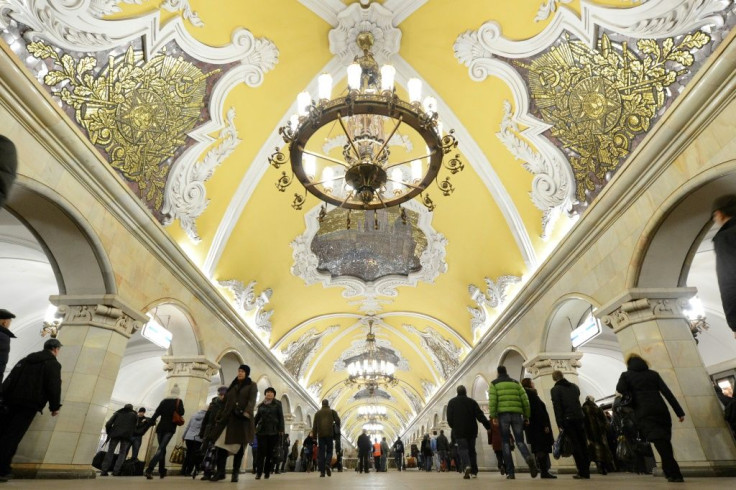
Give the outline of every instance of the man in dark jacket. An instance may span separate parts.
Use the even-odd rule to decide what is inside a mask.
[[[61,364],[56,360],[62,344],[56,339],[52,338],[44,342],[44,350],[29,355],[16,364],[3,384],[3,393],[6,412],[0,419],[0,481],[7,481],[11,472],[10,464],[19,444],[37,412],[41,412],[47,402],[52,416],[56,416],[61,408]]]
[[[578,386],[565,379],[561,371],[557,370],[552,373],[552,378],[556,385],[551,390],[551,396],[557,425],[570,440],[573,450],[573,455],[578,472],[573,478],[578,479],[590,479],[590,461],[587,448],[587,438],[584,425],[584,415],[580,401],[580,392]]]
[[[475,444],[478,432],[477,423],[481,423],[487,430],[491,428],[490,422],[483,413],[478,404],[474,399],[468,397],[466,389],[463,385],[459,385],[456,390],[458,394],[447,403],[447,420],[458,446],[458,452],[464,472],[463,479],[476,478],[478,473],[477,458]]]
[[[150,418],[145,416],[146,411],[146,407],[140,407],[137,413],[136,425],[133,436],[131,437],[132,459],[138,460],[139,451],[142,444],[142,439],[145,434],[152,425]]]
[[[331,476],[331,462],[333,449],[334,429],[340,426],[340,419],[336,412],[329,407],[329,401],[325,399],[322,402],[322,408],[314,414],[313,431],[318,440],[318,462],[320,473],[320,477]]]
[[[122,408],[115,412],[105,425],[107,436],[109,440],[108,449],[102,464],[100,476],[107,476],[115,455],[115,449],[120,445],[120,450],[113,469],[113,475],[119,476],[121,468],[126,456],[133,436],[135,432],[138,417],[131,404],[127,404]]]
[[[160,421],[157,426],[156,431],[158,445],[158,449],[151,460],[145,473],[146,479],[152,479],[152,474],[157,462],[159,466],[159,474],[160,478],[165,478],[167,471],[165,467],[166,459],[166,449],[177,428],[173,421],[173,415],[175,411],[180,415],[185,415],[183,401],[179,398],[180,392],[179,386],[175,383],[170,392],[170,396],[162,400],[151,418],[151,423],[155,425],[160,416]]]
[[[549,455],[551,451],[554,440],[552,432],[550,419],[547,411],[546,406],[539,396],[531,378],[524,378],[521,383],[525,390],[530,403],[530,414],[529,423],[525,428],[525,438],[534,456],[543,479],[556,479],[557,477],[549,472],[551,465]]]
[[[404,454],[405,450],[404,443],[399,436],[392,447],[394,452],[395,462],[398,471],[402,471],[404,462]]]
[[[449,442],[447,438],[444,433],[444,430],[440,430],[440,434],[437,438],[437,451],[439,462],[438,467],[438,471],[441,471],[444,463],[444,471],[449,470],[450,463],[449,462],[449,451],[450,447]]]
[[[7,199],[11,187],[16,178],[17,164],[17,155],[15,146],[7,137],[0,135],[0,207],[2,207]]]
[[[357,441],[358,453],[358,471],[361,473],[365,472],[366,474],[369,473],[370,462],[370,454],[372,450],[372,444],[370,438],[367,434],[366,430],[363,430],[362,434],[358,437]]]
[[[712,219],[720,228],[713,239],[714,250],[716,257],[716,271],[722,304],[727,323],[736,337],[736,220],[730,219],[736,215],[736,195],[727,195],[716,198],[712,208]]]
[[[10,347],[10,342],[11,338],[16,338],[14,334],[10,331],[11,320],[15,318],[15,315],[6,309],[0,309],[0,385],[2,385],[4,374],[9,357]],[[0,395],[2,392],[0,388]]]

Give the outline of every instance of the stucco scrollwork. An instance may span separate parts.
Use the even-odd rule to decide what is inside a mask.
[[[161,5],[164,8],[172,12],[181,12],[184,19],[188,20],[193,25],[197,27],[203,27],[204,24],[196,12],[192,10],[188,0],[164,0]]]
[[[377,61],[382,64],[388,62],[399,50],[401,38],[401,31],[393,25],[393,12],[378,3],[371,3],[366,9],[358,3],[353,3],[337,14],[337,26],[329,31],[329,41],[330,51],[339,57],[342,63],[346,64],[352,62],[355,56],[363,54],[356,43],[357,36],[362,32],[370,32],[374,38],[373,52]]]
[[[113,330],[118,332],[128,337],[132,336],[136,331],[142,327],[143,323],[125,313],[121,309],[101,304],[95,304],[91,305],[60,305],[57,314],[64,315],[59,328],[75,325],[82,326],[88,325]]]
[[[313,328],[304,334],[300,336],[297,340],[290,343],[280,351],[280,356],[284,359],[283,363],[285,367],[295,378],[299,379],[301,374],[305,371],[318,351],[320,351],[324,337],[333,333],[339,328],[336,324],[322,331]]]
[[[468,287],[468,291],[472,299],[478,307],[476,308],[468,307],[468,310],[472,317],[471,323],[471,327],[474,337],[476,337],[476,333],[481,332],[487,325],[488,317],[486,313],[486,308],[497,308],[505,303],[508,288],[512,284],[521,282],[521,277],[510,275],[502,275],[495,281],[489,278],[485,277],[486,288],[485,292],[471,283]]]
[[[425,331],[421,331],[413,326],[408,324],[404,324],[404,328],[420,337],[420,341],[422,348],[428,352],[437,371],[442,374],[444,379],[448,379],[458,367],[464,350],[449,340],[444,338],[435,330],[429,327]]]
[[[540,6],[534,19],[536,23],[545,20],[559,8],[563,4],[568,4],[572,2],[572,0],[545,0]]]
[[[321,382],[317,382],[317,383],[310,384],[307,388],[308,393],[311,395],[314,400],[320,400],[322,391],[323,384]]]
[[[687,320],[684,310],[688,307],[688,298],[672,298],[641,298],[630,301],[624,302],[617,308],[601,318],[601,322],[611,328],[616,332],[634,324],[661,319],[680,319]]]
[[[429,399],[436,391],[438,387],[438,386],[430,381],[426,380],[422,380],[421,382],[423,393],[425,399]]]
[[[409,401],[415,414],[420,412],[423,406],[423,402],[415,392],[405,386],[401,386],[400,388]]]
[[[255,289],[256,281],[251,281],[247,286],[238,280],[226,280],[217,282],[219,286],[229,289],[234,296],[233,306],[242,314],[249,312],[253,312],[254,321],[256,329],[261,332],[269,339],[272,328],[270,318],[274,310],[265,310],[265,306],[268,304],[273,293],[272,289],[268,288],[264,290],[259,294],[255,294]]]

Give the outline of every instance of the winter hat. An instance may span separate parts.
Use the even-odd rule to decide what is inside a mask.
[[[731,208],[736,206],[736,195],[730,194],[728,195],[724,195],[719,197],[714,200],[712,207],[712,213],[719,210],[723,210],[725,208]]]
[[[0,320],[11,319],[17,318],[16,317],[16,315],[5,309],[0,309]]]
[[[251,370],[249,366],[244,364],[239,366],[239,369],[245,371],[247,377],[248,376],[249,376]]]
[[[221,386],[217,389],[217,393],[220,394],[224,394],[227,392],[228,388],[227,386]]]
[[[178,385],[179,384],[174,384],[172,388],[171,387],[170,395],[174,397],[178,397],[180,394],[180,389]]]

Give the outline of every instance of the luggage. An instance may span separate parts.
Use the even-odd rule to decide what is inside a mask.
[[[107,452],[106,450],[99,450],[95,455],[93,458],[92,462],[92,466],[97,469],[101,469],[104,458]]]
[[[210,443],[204,450],[200,450],[202,454],[202,458],[200,464],[196,465],[192,473],[192,479],[196,478],[198,471],[197,467],[202,470],[206,474],[210,475],[214,473],[216,464],[217,456],[217,449],[215,445]]]
[[[130,458],[130,459],[125,460],[121,467],[120,474],[122,476],[143,476],[144,472],[145,463],[137,459]]]

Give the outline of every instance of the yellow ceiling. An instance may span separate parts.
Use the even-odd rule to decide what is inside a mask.
[[[468,307],[476,307],[467,290],[471,283],[485,290],[484,279],[507,275],[528,276],[532,271],[500,206],[476,169],[490,164],[518,213],[525,234],[539,259],[543,259],[572,223],[565,217],[559,220],[546,241],[542,239],[542,212],[530,201],[533,177],[496,136],[504,114],[504,101],[515,102],[511,88],[501,78],[489,77],[479,83],[470,79],[467,68],[455,57],[453,46],[459,35],[493,19],[501,26],[503,35],[510,40],[528,40],[543,31],[555,15],[537,23],[534,19],[544,1],[509,2],[505,0],[434,0],[425,2],[398,25],[402,35],[399,54],[451,109],[482,153],[485,161],[471,161],[468,155],[460,154],[466,169],[451,178],[456,191],[450,198],[441,198],[436,189],[431,193],[438,207],[431,217],[431,228],[445,237],[447,270],[430,283],[421,281],[414,286],[397,286],[397,297],[378,297],[384,302],[376,329],[378,340],[387,341],[411,369],[398,371],[400,386],[389,390],[394,399],[379,402],[391,407],[387,433],[394,434],[413,410],[401,386],[424,396],[423,382],[444,381],[421,338],[407,329],[408,324],[421,331],[435,331],[464,355],[475,342]],[[195,244],[176,222],[165,228],[199,266],[203,266],[235,194],[250,168],[262,168],[266,160],[256,158],[267,140],[272,137],[293,101],[333,58],[327,38],[332,26],[308,7],[314,2],[291,0],[262,1],[258,0],[191,0],[187,3],[203,23],[202,28],[184,20],[183,25],[191,36],[209,46],[227,46],[235,29],[243,28],[274,43],[279,51],[278,62],[257,88],[240,83],[225,96],[222,110],[235,109],[235,123],[241,142],[206,182],[208,206],[195,222],[201,241]],[[257,293],[268,287],[274,291],[267,308],[273,310],[270,344],[278,354],[312,328],[321,333],[335,325],[338,329],[324,335],[310,365],[300,375],[307,386],[322,384],[321,397],[344,390],[345,371],[335,371],[334,363],[346,349],[365,340],[365,329],[360,325],[361,305],[343,296],[344,287],[324,287],[320,282],[309,285],[291,273],[293,248],[289,244],[306,230],[305,214],[320,203],[309,196],[303,211],[292,211],[290,204],[297,185],[280,194],[273,186],[281,172],[268,168],[232,225],[232,230],[211,270],[213,280],[256,281]],[[139,5],[119,3],[121,11],[106,18],[113,20],[131,19],[159,10],[162,25],[183,15],[181,11],[168,12],[159,1],[145,0]],[[600,0],[594,3],[614,8],[628,8],[642,3],[635,0]],[[337,409],[352,412],[359,403],[344,394],[338,397]],[[579,0],[568,3],[554,2],[558,7],[579,15],[581,7]],[[335,94],[346,85],[339,80]],[[399,95],[405,95],[404,87],[398,86]],[[491,318],[499,311],[489,310]]]

